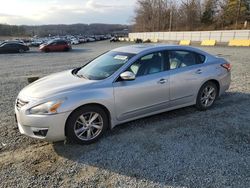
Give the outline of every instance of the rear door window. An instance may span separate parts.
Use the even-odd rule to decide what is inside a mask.
[[[65,45],[65,42],[63,41],[58,41],[57,44],[60,45]]]
[[[17,44],[7,44],[3,46],[5,47],[3,48],[9,49],[13,49],[17,48]]]

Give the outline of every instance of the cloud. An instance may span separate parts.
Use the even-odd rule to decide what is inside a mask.
[[[123,6],[121,5],[114,5],[101,3],[97,3],[97,2],[93,0],[89,0],[89,2],[88,0],[85,7],[89,10],[100,12],[103,12],[112,10],[116,9],[120,9],[124,8],[124,4]],[[108,2],[110,2],[109,0]]]
[[[119,23],[123,24],[128,23],[128,19],[133,13],[133,5],[136,0],[108,0],[110,1],[102,0],[89,0],[85,1],[79,0],[70,0],[72,1],[64,0],[45,0],[41,1],[25,0],[10,0],[4,2],[0,9],[0,23],[19,24],[32,24],[30,25],[39,24],[57,24],[86,23]]]

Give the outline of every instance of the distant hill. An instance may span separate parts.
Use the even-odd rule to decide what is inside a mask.
[[[50,25],[30,26],[24,25],[18,26],[14,25],[0,24],[0,36],[33,36],[37,35],[41,37],[51,35],[68,35],[66,34],[73,35],[96,35],[109,34],[124,31],[130,31],[131,27],[127,25],[111,24],[102,24],[96,23],[94,24],[78,24],[66,25],[62,24],[56,25]]]

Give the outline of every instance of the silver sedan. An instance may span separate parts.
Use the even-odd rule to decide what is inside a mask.
[[[195,48],[181,46],[167,45],[133,45],[112,50],[100,56],[83,66],[75,69],[53,74],[36,81],[24,88],[18,95],[15,106],[15,111],[19,129],[21,133],[31,137],[54,142],[66,139],[82,144],[87,144],[92,143],[99,139],[106,130],[110,129],[119,124],[147,116],[187,106],[194,105],[200,110],[207,110],[214,104],[215,100],[229,88],[231,80],[231,65],[225,59],[213,56],[205,52]]]

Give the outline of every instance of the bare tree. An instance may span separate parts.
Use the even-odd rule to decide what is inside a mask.
[[[174,1],[166,0],[138,0],[137,4],[135,20],[134,30],[137,31],[164,31],[168,29],[169,29],[170,19],[174,9]]]
[[[179,1],[169,0],[138,0],[136,9],[135,14],[135,20],[134,31],[144,31],[148,32],[155,31],[187,30],[217,29],[231,29],[235,26],[242,26],[246,21],[250,21],[250,0],[183,0]]]

